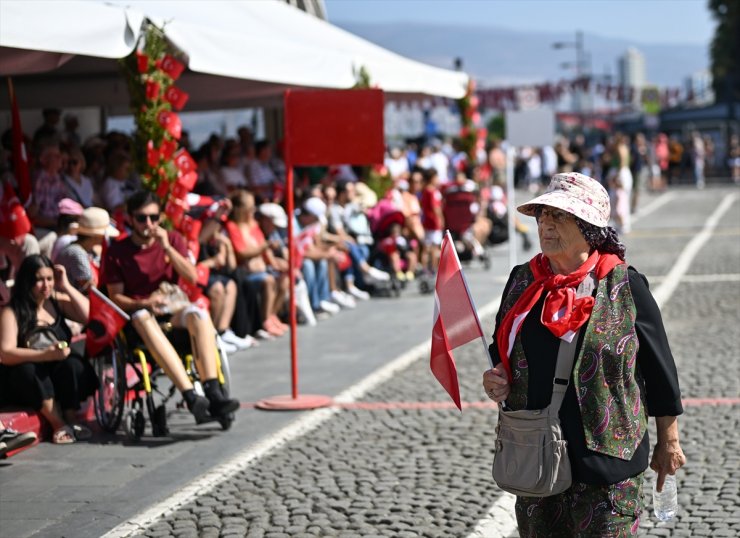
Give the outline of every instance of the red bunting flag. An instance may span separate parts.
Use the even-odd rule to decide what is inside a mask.
[[[145,54],[139,51],[136,51],[137,62],[137,66],[139,73],[145,73],[148,71],[149,57]]]
[[[9,182],[5,182],[2,197],[0,201],[0,236],[16,241],[18,243],[22,242],[24,236],[32,230],[32,226],[24,208],[17,196],[15,191]]]
[[[197,174],[194,172],[190,172],[177,178],[171,194],[176,198],[185,199],[193,188],[197,179]]]
[[[189,94],[172,85],[173,86],[168,87],[164,95],[164,99],[172,105],[175,110],[181,110],[184,106],[189,98]]]
[[[197,170],[197,164],[190,155],[186,149],[182,148],[175,153],[174,158],[175,164],[181,174],[186,174],[189,172]]]
[[[197,284],[204,287],[207,286],[210,274],[210,268],[202,264],[196,265],[197,277],[197,281],[196,279]]]
[[[169,161],[177,148],[177,142],[170,140],[163,140],[161,144],[159,149],[163,160],[165,161]]]
[[[148,164],[152,167],[156,167],[159,163],[160,158],[161,154],[159,150],[154,148],[154,144],[152,140],[147,141],[147,160]]]
[[[152,100],[156,99],[159,95],[160,89],[160,83],[151,80],[146,82],[145,87],[145,95],[148,100]]]
[[[170,198],[165,207],[164,211],[167,217],[169,217],[175,228],[179,228],[182,220],[187,209],[186,203],[182,200]]]
[[[160,125],[167,130],[168,133],[174,138],[178,140],[180,139],[182,131],[182,124],[178,115],[170,111],[161,111],[157,116],[157,120]]]
[[[90,304],[89,309],[89,319],[86,334],[86,351],[88,357],[94,357],[98,355],[112,343],[117,335],[129,320],[129,316],[96,288],[92,287],[89,297]]]
[[[188,241],[188,250],[190,254],[191,254],[193,259],[198,259],[200,250],[200,244],[197,240],[195,241]]]
[[[29,198],[32,191],[31,187],[30,174],[27,149],[25,143],[20,118],[20,114],[12,80],[8,77],[8,87],[11,104],[12,128],[12,153],[14,172],[18,187],[21,200],[25,203]]]
[[[155,194],[162,200],[166,199],[169,193],[170,187],[170,182],[165,179],[161,179],[156,189]]]
[[[202,227],[202,221],[193,218],[188,215],[185,215],[182,220],[179,230],[189,241],[197,241]]]
[[[182,73],[186,66],[172,56],[168,54],[169,55],[165,55],[161,62],[160,67],[164,72],[174,80],[178,79]]]
[[[238,226],[234,221],[229,220],[225,222],[225,227],[229,238],[236,253],[240,253],[245,251],[247,247],[241,232]]]
[[[430,363],[431,371],[461,411],[459,384],[456,366],[452,351],[457,348],[477,338],[484,338],[481,326],[472,299],[469,294],[451,235],[447,232],[442,243],[439,265],[435,287],[435,304]]]

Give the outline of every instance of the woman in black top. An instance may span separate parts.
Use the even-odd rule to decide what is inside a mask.
[[[62,265],[53,266],[46,256],[34,255],[26,258],[21,265],[9,305],[0,312],[0,324],[2,331],[0,338],[0,390],[5,404],[28,406],[40,412],[53,428],[52,443],[66,444],[91,437],[90,430],[76,422],[76,415],[81,403],[94,393],[98,385],[96,374],[89,362],[70,348],[71,333],[63,318],[68,318],[84,324],[89,318],[89,300],[69,283]]]

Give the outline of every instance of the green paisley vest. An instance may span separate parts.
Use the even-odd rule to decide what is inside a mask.
[[[575,360],[572,378],[580,410],[587,448],[593,451],[629,461],[646,433],[647,421],[643,392],[644,384],[635,360],[639,346],[635,329],[636,309],[629,285],[627,265],[622,264],[615,267],[605,278],[598,282],[594,306],[589,321],[580,330],[585,332],[580,350]],[[510,358],[513,380],[507,404],[515,410],[527,408],[528,364],[521,344],[521,332],[517,335]],[[528,263],[516,268],[511,287],[501,306],[500,319],[511,309],[523,292],[534,280]]]

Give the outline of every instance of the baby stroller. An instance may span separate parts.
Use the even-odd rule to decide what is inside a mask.
[[[446,225],[450,232],[454,242],[457,253],[461,262],[468,262],[479,259],[485,269],[489,269],[491,265],[490,257],[484,246],[474,237],[473,228],[480,209],[479,194],[475,187],[466,182],[465,184],[453,184],[444,191],[444,207],[443,211]]]
[[[388,282],[383,282],[372,291],[373,295],[390,296],[399,296],[400,292],[404,285],[397,277],[395,271],[393,271],[387,255],[380,246],[381,242],[390,235],[390,230],[394,224],[404,225],[405,219],[403,213],[387,200],[382,200],[373,209],[369,216],[372,233],[374,238],[375,247],[372,252],[368,261],[371,265],[389,273],[391,277]]]

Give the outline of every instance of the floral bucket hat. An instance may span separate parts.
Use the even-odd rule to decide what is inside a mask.
[[[597,180],[579,173],[561,173],[553,176],[544,194],[540,195],[517,208],[520,213],[530,216],[534,216],[538,205],[546,205],[563,210],[589,223],[599,227],[605,227],[609,224],[610,212],[610,205],[609,196],[606,190]]]

